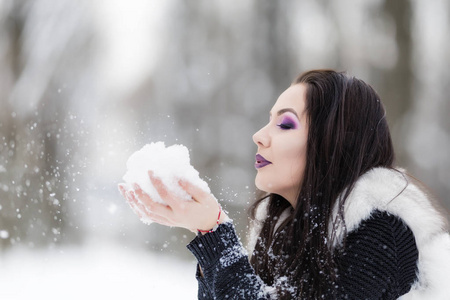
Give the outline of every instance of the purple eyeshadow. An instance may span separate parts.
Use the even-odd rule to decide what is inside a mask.
[[[281,123],[279,124],[280,128],[285,129],[297,129],[298,127],[297,121],[292,118],[288,116],[284,116]]]

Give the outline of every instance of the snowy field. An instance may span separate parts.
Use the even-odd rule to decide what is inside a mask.
[[[65,248],[43,251],[17,250],[13,252],[3,253],[0,259],[0,299],[4,300],[47,299],[45,300],[60,299],[69,300],[94,299],[196,299],[197,285],[195,278],[195,263],[193,258],[192,262],[179,260],[167,254],[126,249],[123,245],[101,243],[77,248]]]

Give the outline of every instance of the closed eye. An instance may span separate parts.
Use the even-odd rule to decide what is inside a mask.
[[[280,123],[282,124],[278,124],[277,126],[284,130],[288,130],[294,128],[295,126],[294,124],[284,123]]]
[[[283,130],[297,129],[298,127],[298,123],[295,118],[293,114],[291,112],[287,112],[281,117],[280,117],[279,121],[277,124],[278,127]]]

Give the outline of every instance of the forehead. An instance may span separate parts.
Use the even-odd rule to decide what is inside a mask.
[[[275,114],[279,111],[286,108],[291,108],[295,110],[299,117],[303,112],[305,107],[306,95],[306,84],[296,84],[292,85],[281,94],[274,105],[271,111],[271,114]]]

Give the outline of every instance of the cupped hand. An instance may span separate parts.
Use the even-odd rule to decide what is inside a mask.
[[[146,217],[152,221],[163,225],[179,227],[185,228],[193,232],[211,230],[217,223],[220,207],[216,199],[212,194],[205,191],[185,180],[180,180],[179,184],[184,191],[191,196],[192,201],[187,201],[183,199],[166,187],[160,179],[155,177],[151,171],[149,171],[149,177],[153,185],[161,197],[167,205],[156,202],[136,184],[133,185],[134,190],[128,189],[123,185],[119,185],[119,189],[137,215],[141,218]],[[222,211],[220,215],[219,223],[222,223],[228,219],[226,213]]]

